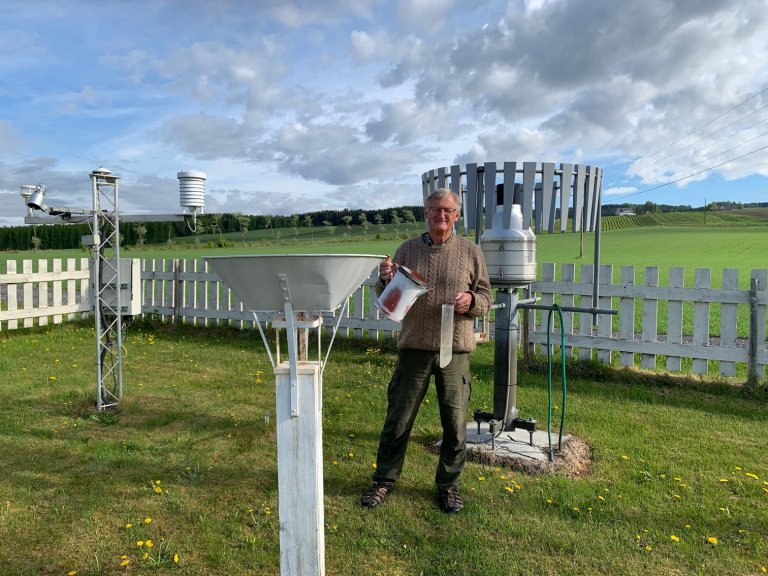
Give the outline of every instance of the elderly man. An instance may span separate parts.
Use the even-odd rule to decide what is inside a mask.
[[[449,189],[437,189],[424,200],[424,212],[429,230],[421,236],[404,242],[397,250],[392,260],[388,256],[380,265],[376,290],[380,295],[400,264],[406,266],[426,280],[431,291],[416,300],[403,320],[398,342],[397,364],[388,387],[388,407],[380,439],[372,486],[361,496],[361,505],[370,508],[380,505],[400,476],[412,427],[433,375],[438,399],[443,436],[435,478],[438,494],[438,506],[444,513],[458,513],[464,506],[459,490],[459,478],[465,463],[466,449],[467,409],[471,388],[469,355],[476,345],[473,330],[473,317],[484,315],[490,308],[492,300],[490,284],[482,251],[479,246],[454,234],[454,225],[458,219],[461,207],[461,198]],[[440,327],[443,304],[454,304],[454,325],[452,359],[446,367],[439,367]]]

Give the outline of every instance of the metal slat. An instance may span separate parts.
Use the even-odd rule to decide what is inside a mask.
[[[602,206],[601,197],[602,173],[602,168],[592,166],[591,169],[595,174],[594,186],[593,190],[594,200],[592,215],[592,228],[593,230],[597,229],[598,220],[601,216],[601,204]]]
[[[504,172],[503,180],[504,184],[503,217],[503,225],[506,230],[510,227],[512,206],[514,199],[514,190],[516,175],[516,162],[504,162],[503,168]]]
[[[445,182],[446,178],[446,171],[445,167],[440,167],[438,170],[437,177],[438,181],[437,188],[445,188],[446,186]]]
[[[570,200],[572,189],[573,168],[572,164],[566,163],[561,164],[560,197],[560,216],[561,220],[560,225],[560,229],[562,233],[566,233],[568,224]]]
[[[461,169],[460,165],[453,165],[450,167],[451,179],[451,188],[457,195],[461,196]]]
[[[523,162],[523,197],[522,201],[523,227],[526,228],[531,226],[531,218],[533,210],[533,201],[535,181],[536,171],[536,162]]]
[[[493,218],[496,204],[495,197],[496,169],[496,162],[486,162],[484,168],[485,224],[486,229],[493,227]]]
[[[477,163],[471,163],[466,165],[466,172],[467,188],[465,213],[466,217],[465,232],[475,228],[475,224],[477,213],[477,198],[478,194],[477,177]]]
[[[594,230],[592,223],[591,217],[593,209],[594,199],[594,185],[595,175],[593,170],[589,170],[587,173],[587,178],[585,186],[585,200],[583,220],[584,230],[589,232]]]
[[[584,185],[586,174],[586,167],[583,165],[575,165],[576,173],[573,190],[573,195],[574,199],[573,204],[573,232],[577,232],[582,230],[582,221],[584,202]]]
[[[541,192],[543,201],[542,210],[542,224],[546,229],[550,233],[554,232],[554,225],[556,209],[556,198],[554,186],[554,179],[555,163],[542,163],[542,170]]]

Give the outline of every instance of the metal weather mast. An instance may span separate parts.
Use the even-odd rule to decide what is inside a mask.
[[[123,381],[123,330],[134,316],[141,313],[140,265],[138,259],[122,259],[120,255],[120,222],[165,221],[191,221],[194,225],[198,213],[203,213],[204,199],[205,173],[195,170],[179,172],[181,214],[121,216],[119,208],[119,177],[106,168],[100,167],[90,172],[92,199],[92,210],[50,206],[45,203],[46,188],[43,184],[21,186],[21,194],[27,207],[26,224],[88,223],[92,234],[82,238],[82,244],[91,249],[90,283],[91,291],[91,308],[95,318],[97,386],[96,406],[98,410],[119,406],[122,399]],[[46,212],[48,217],[35,216],[35,211]]]

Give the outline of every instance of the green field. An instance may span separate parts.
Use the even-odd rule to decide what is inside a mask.
[[[629,217],[604,217],[601,222],[604,229],[601,235],[601,263],[614,265],[614,278],[618,282],[620,266],[636,266],[636,282],[641,279],[642,270],[648,266],[659,266],[661,285],[666,284],[669,267],[686,267],[686,285],[692,285],[695,268],[711,268],[713,287],[720,286],[723,268],[739,268],[741,287],[749,287],[749,270],[768,268],[768,222],[766,210],[750,209],[740,212],[688,212]],[[400,225],[396,229],[391,225],[371,226],[366,233],[360,226],[339,227],[330,235],[324,227],[249,231],[245,234],[209,235],[179,239],[160,246],[146,246],[140,251],[134,246],[123,246],[122,255],[127,257],[196,259],[203,256],[227,254],[300,253],[339,253],[392,254],[403,239],[423,232],[423,224]],[[594,233],[570,233],[540,234],[537,238],[537,262],[542,263],[592,263],[594,258]],[[0,252],[0,260],[49,258],[86,257],[90,254],[84,249],[63,251],[17,252]]]

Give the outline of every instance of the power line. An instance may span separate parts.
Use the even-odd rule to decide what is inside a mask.
[[[750,101],[756,98],[766,92],[768,92],[768,86],[765,88],[738,104],[732,107],[716,117],[696,128],[687,134],[668,144],[652,154],[641,159],[639,162],[649,159],[678,143],[701,130],[703,128],[709,125]]]
[[[729,159],[718,164],[709,167],[684,177],[669,181],[662,184],[618,197],[614,200],[622,200],[656,190],[696,176],[714,169],[729,163],[743,158],[763,150],[768,149],[768,145],[766,145],[734,158]]]
[[[696,141],[690,144],[691,147],[749,117],[767,108],[768,104],[765,105],[747,114],[742,116],[720,128],[700,138]],[[731,138],[766,121],[762,119],[736,131],[728,135],[716,139],[711,145],[717,144],[726,138]],[[680,152],[674,155],[666,157],[667,161],[659,167],[659,170],[677,161],[679,158]],[[664,160],[664,158],[659,158],[658,160],[644,167],[645,170]],[[690,152],[693,155],[707,150],[707,146],[698,150],[694,150]],[[687,151],[681,150],[682,154]]]

